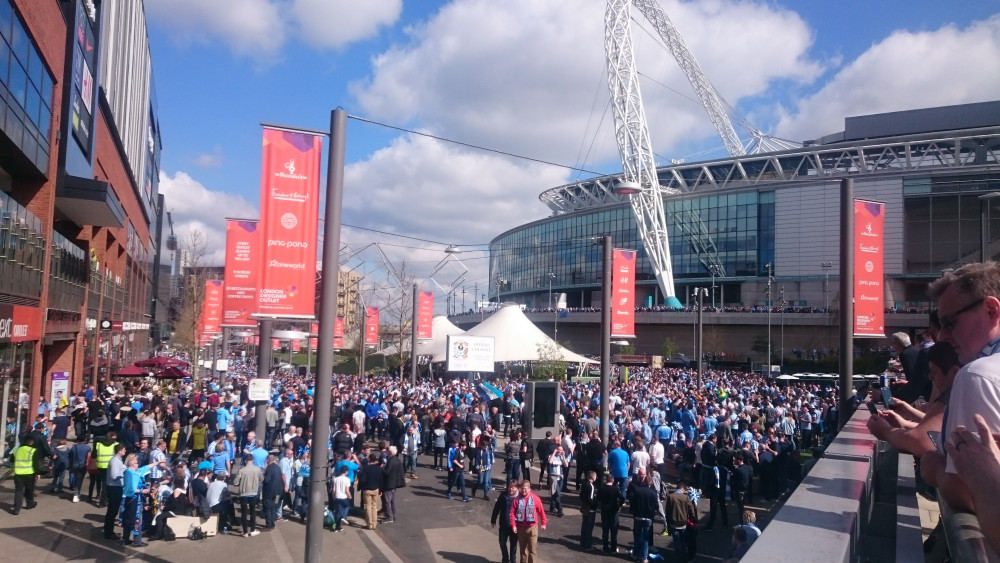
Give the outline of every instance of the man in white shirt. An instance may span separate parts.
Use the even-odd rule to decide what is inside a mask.
[[[944,419],[941,438],[949,439],[957,426],[977,428],[973,415],[980,414],[991,429],[1000,428],[1000,327],[1000,262],[971,263],[953,271],[948,271],[928,287],[928,295],[938,300],[938,311],[941,327],[937,340],[950,343],[958,354],[958,360],[966,363],[955,377]],[[955,510],[975,512],[969,489],[956,472],[952,462],[936,452],[930,452],[921,458],[922,475],[929,484],[937,487],[948,504]],[[951,446],[961,448],[962,442]]]

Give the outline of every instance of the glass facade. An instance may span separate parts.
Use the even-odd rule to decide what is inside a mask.
[[[498,289],[503,293],[528,293],[547,292],[550,279],[552,289],[595,288],[600,285],[601,245],[594,237],[611,234],[615,248],[640,249],[636,273],[637,284],[655,284],[655,275],[639,239],[634,216],[628,205],[542,220],[500,236],[491,243],[491,295],[496,297]],[[765,263],[774,261],[774,191],[717,194],[683,199],[673,198],[665,201],[670,247],[675,279],[711,277],[710,264],[720,264],[724,277],[753,277],[765,275]]]
[[[985,238],[988,259],[1000,259],[1000,195],[994,198],[980,198],[987,194],[1000,193],[1000,175],[966,175],[962,176],[941,176],[905,179],[903,183],[904,201],[904,273],[909,274],[923,274],[938,275],[942,270],[981,260],[981,248]]]
[[[38,306],[41,294],[46,244],[41,220],[5,193],[0,192],[0,293],[11,296],[11,303]]]
[[[51,124],[53,85],[53,77],[43,62],[38,49],[28,34],[24,25],[9,0],[0,0],[0,91],[0,125],[3,130],[39,168],[42,173],[46,172],[48,160],[49,130]]]

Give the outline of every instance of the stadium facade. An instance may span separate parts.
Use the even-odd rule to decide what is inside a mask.
[[[664,196],[676,293],[682,303],[689,304],[693,287],[714,287],[714,302],[721,307],[760,307],[768,304],[827,309],[836,305],[839,264],[839,180],[854,177],[856,198],[885,203],[885,303],[889,308],[927,308],[926,284],[943,270],[983,259],[1000,257],[1000,102],[986,102],[846,118],[844,131],[804,143],[803,148],[658,168],[659,183],[678,192]],[[642,247],[627,197],[612,192],[619,176],[606,176],[548,189],[538,198],[552,210],[552,216],[505,231],[490,243],[491,298],[517,302],[529,308],[548,308],[550,283],[553,294],[566,293],[569,308],[600,307],[600,248],[592,238],[610,233],[615,247],[639,249],[636,305],[655,308],[665,302]],[[773,276],[770,299],[767,294],[768,272]]]

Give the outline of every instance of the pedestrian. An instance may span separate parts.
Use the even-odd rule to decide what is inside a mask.
[[[131,546],[136,548],[148,546],[142,539],[142,525],[143,521],[142,514],[145,496],[151,491],[143,486],[145,475],[149,474],[153,467],[151,464],[140,467],[137,454],[129,454],[125,459],[124,464],[126,469],[123,474],[123,494],[124,504],[122,514],[122,546]]]
[[[367,462],[358,473],[358,486],[363,498],[362,502],[365,515],[366,529],[375,531],[378,520],[378,499],[382,497],[383,481],[383,471],[379,463],[379,456],[375,453],[371,453]]]
[[[696,526],[698,516],[696,507],[685,489],[685,485],[682,481],[681,487],[667,497],[667,512],[669,516],[669,526],[672,537],[672,543],[677,563],[684,563],[694,557],[695,553],[687,553],[687,530],[689,526]]]
[[[604,476],[604,484],[599,487],[597,494],[597,504],[601,514],[602,538],[602,545],[604,553],[617,553],[617,537],[619,526],[619,514],[621,507],[625,504],[625,499],[619,488],[614,484],[615,478],[607,472]]]
[[[91,461],[91,447],[87,442],[85,434],[77,437],[77,441],[70,450],[70,483],[73,494],[72,502],[79,502],[85,475],[87,474],[87,468]]]
[[[485,500],[490,501],[489,494],[493,487],[492,482],[492,470],[495,460],[495,453],[493,445],[493,438],[485,433],[479,436],[479,445],[474,463],[479,473],[477,481],[472,488],[472,497],[476,495],[477,490],[482,488]]]
[[[491,526],[496,529],[499,521],[499,542],[502,558],[500,563],[517,563],[517,534],[511,526],[510,515],[514,502],[518,496],[518,483],[511,481],[495,502],[491,517]]]
[[[383,474],[382,501],[384,515],[384,519],[383,523],[393,523],[396,519],[396,490],[406,486],[403,465],[398,455],[398,451],[396,445],[390,445],[388,448],[389,456],[382,470]]]
[[[283,493],[284,489],[284,483],[276,455],[269,455],[267,459],[266,466],[264,473],[262,493],[262,511],[265,521],[265,526],[262,531],[268,531],[273,530],[276,521],[279,515],[279,500]]]
[[[104,519],[104,538],[108,540],[118,540],[122,538],[114,532],[115,522],[119,515],[123,498],[124,476],[125,471],[124,456],[126,452],[126,445],[115,443],[115,452],[108,464],[106,475],[106,494],[108,501],[107,510]]]
[[[550,501],[550,511],[554,513],[559,517],[564,517],[561,501],[561,492],[564,478],[568,470],[570,462],[561,444],[554,447],[546,462],[546,466],[549,475]]]
[[[343,532],[343,523],[347,516],[352,497],[351,484],[351,480],[348,476],[348,467],[345,465],[341,465],[337,477],[333,479],[331,486],[331,496],[333,500],[332,512],[334,513],[334,532]]]
[[[105,486],[107,478],[108,467],[118,445],[116,433],[112,431],[102,435],[99,440],[95,443],[93,450],[96,469],[96,473],[91,473],[88,502],[94,502],[95,487],[96,485],[97,503],[98,508],[103,506],[105,498]]]
[[[641,467],[634,480],[634,486],[630,487],[631,492],[629,502],[634,521],[633,532],[633,553],[637,561],[648,563],[649,554],[653,539],[652,534],[652,524],[657,512],[658,498],[657,492],[653,488],[645,469]]]
[[[15,488],[14,503],[11,509],[12,515],[18,515],[22,506],[22,502],[26,501],[25,509],[33,509],[36,505],[34,494],[35,484],[38,478],[34,459],[36,450],[34,446],[35,440],[34,436],[28,435],[23,443],[14,453],[14,480]]]
[[[241,512],[241,525],[244,538],[259,535],[256,524],[256,509],[258,502],[260,487],[263,480],[263,471],[253,461],[253,455],[248,453],[243,456],[243,465],[235,476],[234,483],[238,490]]]
[[[520,483],[520,495],[514,500],[509,517],[512,530],[517,534],[519,559],[523,563],[537,563],[537,549],[539,529],[545,530],[547,523],[544,507],[540,498],[532,492],[530,482],[526,479]]]
[[[466,445],[464,441],[459,444],[453,444],[448,454],[448,463],[449,471],[446,498],[452,500],[451,492],[452,488],[458,488],[464,502],[468,502],[469,498],[466,492],[464,470],[465,472],[465,455]]]
[[[581,548],[587,550],[591,548],[593,544],[593,530],[595,523],[598,509],[597,498],[596,472],[592,470],[588,470],[584,481],[580,489],[580,510],[582,515],[581,532]]]
[[[404,473],[408,473],[411,479],[417,479],[416,471],[418,454],[420,450],[421,437],[416,424],[412,424],[406,428],[407,430],[403,440],[404,466]]]

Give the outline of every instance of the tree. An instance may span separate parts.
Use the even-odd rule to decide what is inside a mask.
[[[635,354],[636,348],[633,343],[628,343],[619,347],[619,354],[624,355],[631,355]]]
[[[564,357],[559,345],[553,342],[546,343],[538,343],[537,348],[539,359],[532,367],[531,379],[546,381],[552,379],[558,381],[562,381],[566,379],[566,374],[567,362],[563,359]]]
[[[405,363],[404,344],[404,339],[408,339],[412,333],[413,297],[414,276],[407,271],[407,263],[405,259],[401,261],[399,268],[391,269],[390,274],[398,286],[399,290],[399,297],[393,300],[385,308],[386,314],[395,324],[395,330],[398,346],[397,353],[389,365],[394,368],[400,368],[402,377],[406,378],[402,371],[402,367]]]
[[[175,275],[178,288],[171,307],[173,330],[172,344],[184,351],[194,360],[192,367],[196,376],[200,371],[197,366],[198,362],[199,341],[198,326],[204,303],[206,282],[213,277],[205,267],[204,260],[207,253],[207,239],[203,232],[193,229],[185,237],[178,252],[183,252],[187,258],[185,267]]]
[[[667,360],[673,359],[676,354],[678,349],[678,347],[673,337],[666,337],[661,346],[661,353],[664,359]]]

